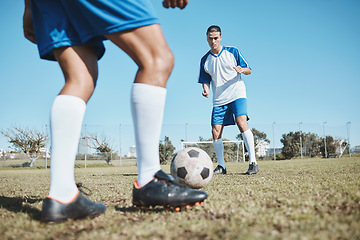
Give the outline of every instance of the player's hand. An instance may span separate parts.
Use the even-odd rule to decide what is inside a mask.
[[[234,67],[232,68],[236,70],[235,71],[239,74],[244,73],[244,69],[239,66]]]
[[[202,93],[203,96],[207,98],[208,98],[210,94],[208,93],[210,92],[204,89],[204,91]]]
[[[32,42],[36,44],[35,35],[32,20],[32,15],[29,7],[25,7],[25,9],[23,17],[23,30],[25,38]]]
[[[163,2],[163,6],[166,8],[170,8],[168,7],[174,8],[179,7],[177,8],[184,9],[188,3],[189,0],[164,0]]]
[[[248,75],[252,73],[252,70],[249,68],[242,68],[239,66],[233,67],[238,74],[242,74],[241,73],[245,75]]]

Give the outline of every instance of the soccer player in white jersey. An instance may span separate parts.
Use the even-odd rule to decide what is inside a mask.
[[[202,84],[203,88],[202,96],[209,98],[209,90],[211,85],[213,93],[213,106],[211,122],[212,128],[213,144],[219,165],[214,169],[214,174],[226,174],[226,168],[224,158],[224,148],[222,138],[221,138],[224,126],[237,124],[249,153],[249,167],[246,174],[256,174],[259,170],[256,160],[255,154],[254,139],[253,135],[247,124],[248,119],[247,112],[247,102],[245,85],[240,74],[249,75],[252,71],[248,63],[238,50],[234,47],[221,46],[221,39],[222,41],[221,27],[213,25],[208,28],[206,33],[208,43],[211,49],[201,58],[200,67],[200,72],[198,82]]]
[[[25,9],[23,19],[24,34],[27,39],[37,44],[41,59],[57,61],[63,73],[66,83],[53,103],[50,114],[52,151],[51,155],[50,188],[48,196],[44,199],[41,218],[42,222],[56,222],[87,217],[94,217],[106,211],[106,205],[99,203],[95,203],[82,196],[75,183],[74,174],[74,163],[86,106],[95,88],[98,75],[98,61],[103,55],[105,50],[103,40],[109,40],[130,56],[139,67],[134,82],[131,92],[131,107],[133,118],[137,151],[138,176],[133,186],[133,204],[139,207],[149,207],[158,205],[178,209],[183,206],[190,206],[203,201],[208,197],[205,192],[178,185],[174,182],[174,178],[163,172],[160,167],[158,148],[166,94],[166,84],[172,70],[174,62],[174,57],[164,37],[160,26],[151,4],[150,0],[25,0]],[[164,0],[162,6],[183,9],[187,4],[189,0]]]

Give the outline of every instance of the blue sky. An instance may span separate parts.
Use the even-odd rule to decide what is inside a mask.
[[[276,146],[280,145],[278,138],[288,130],[297,131],[300,127],[298,123],[303,122],[302,128],[307,132],[315,126],[317,133],[322,133],[322,123],[327,121],[326,132],[333,131],[340,137],[346,137],[346,123],[351,121],[350,136],[352,146],[360,145],[360,79],[359,75],[360,51],[360,0],[308,0],[302,1],[280,0],[269,1],[265,0],[248,1],[236,0],[191,0],[184,10],[164,9],[160,0],[152,0],[153,4],[160,20],[166,38],[175,56],[175,67],[168,83],[168,93],[165,111],[163,135],[177,136],[176,143],[180,139],[191,141],[197,140],[199,136],[210,138],[209,118],[212,105],[210,100],[201,96],[202,87],[197,82],[200,58],[209,50],[206,40],[205,32],[208,26],[215,24],[221,26],[223,34],[222,45],[238,47],[253,69],[252,75],[243,77],[247,88],[250,126],[267,132],[271,139],[271,123],[276,122],[277,129]],[[53,100],[63,85],[63,77],[57,63],[39,59],[36,46],[25,39],[22,32],[23,1],[0,1],[1,36],[0,41],[1,50],[0,129],[5,129],[14,125],[28,127],[43,128],[48,122],[50,108]],[[105,57],[99,61],[99,77],[97,89],[88,105],[84,121],[90,132],[108,127],[110,132],[119,132],[117,125],[122,124],[121,145],[125,152],[133,143],[129,98],[130,90],[137,67],[129,57],[107,41]],[[225,129],[224,135],[233,140],[237,133],[236,129]],[[0,148],[8,149],[9,145],[4,137],[0,136]],[[177,129],[178,133],[167,134],[166,129]]]

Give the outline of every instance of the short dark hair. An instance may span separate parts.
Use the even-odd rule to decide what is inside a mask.
[[[215,25],[211,25],[207,30],[206,35],[210,32],[220,32],[220,36],[221,34],[221,28],[219,26]]]

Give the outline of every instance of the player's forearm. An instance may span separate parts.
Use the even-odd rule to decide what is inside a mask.
[[[205,83],[202,83],[203,91],[204,89],[207,93],[209,91],[210,85]]]
[[[210,94],[209,93],[209,88],[210,88],[209,84],[203,83],[202,86],[203,86],[203,90],[202,95],[207,98],[208,98]]]
[[[245,75],[248,75],[252,73],[252,70],[249,68],[242,68],[243,72],[241,72]]]
[[[30,0],[26,0],[24,1],[25,3],[25,10],[30,10]]]

